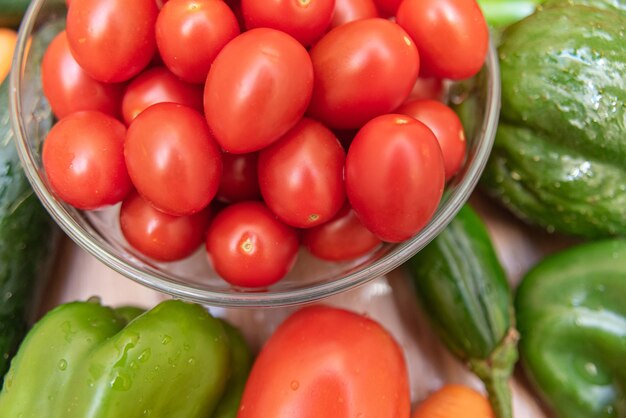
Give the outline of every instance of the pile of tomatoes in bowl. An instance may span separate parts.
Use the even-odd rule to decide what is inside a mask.
[[[443,80],[462,80],[474,76],[483,66],[490,41],[487,26],[476,1],[407,0],[400,1],[330,0],[169,0],[161,3],[155,0],[68,0],[66,27],[48,46],[41,65],[43,91],[57,120],[43,142],[42,160],[49,186],[60,199],[77,209],[92,211],[115,206],[122,235],[137,252],[162,263],[187,258],[204,244],[211,265],[226,282],[240,288],[264,288],[281,280],[293,266],[301,247],[323,260],[340,261],[361,257],[384,243],[397,243],[411,238],[427,224],[440,204],[446,182],[455,176],[465,161],[466,147],[464,129],[454,111],[441,102]]]

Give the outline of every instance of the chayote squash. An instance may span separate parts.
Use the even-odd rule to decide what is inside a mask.
[[[503,31],[499,53],[502,82],[502,108],[500,122],[492,154],[481,181],[486,190],[523,219],[553,231],[588,237],[626,235],[626,14],[623,0],[562,0],[549,2],[534,14]]]

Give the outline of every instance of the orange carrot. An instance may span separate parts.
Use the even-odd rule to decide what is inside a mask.
[[[413,414],[412,418],[494,418],[494,414],[488,401],[482,394],[466,386],[455,384],[448,384],[432,394],[429,397],[419,404]]]
[[[17,38],[17,33],[10,29],[4,28],[0,28],[0,85],[4,80],[9,72],[13,55],[14,50]]]

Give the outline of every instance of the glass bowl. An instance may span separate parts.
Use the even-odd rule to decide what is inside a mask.
[[[119,205],[98,211],[82,212],[58,200],[50,189],[43,169],[40,151],[42,143],[53,122],[49,106],[42,92],[40,77],[41,59],[47,45],[64,26],[65,4],[63,0],[33,0],[25,16],[20,31],[10,79],[10,101],[12,122],[16,133],[16,145],[28,178],[34,190],[51,215],[72,240],[114,270],[143,285],[179,298],[210,305],[228,307],[260,307],[293,305],[310,302],[350,289],[387,273],[400,265],[430,242],[450,221],[469,197],[477,183],[491,150],[498,121],[500,100],[500,84],[497,58],[494,47],[490,47],[487,60],[482,72],[471,80],[447,85],[450,102],[460,104],[463,112],[468,144],[468,154],[463,168],[449,183],[438,209],[426,227],[409,240],[399,244],[385,244],[367,255],[353,261],[338,263],[320,261],[301,249],[296,264],[288,276],[269,288],[260,291],[234,288],[218,277],[209,264],[202,248],[187,260],[170,263],[158,263],[141,256],[126,243],[121,234],[117,221]]]

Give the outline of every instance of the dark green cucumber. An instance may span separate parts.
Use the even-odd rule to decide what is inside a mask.
[[[57,228],[31,188],[21,166],[13,140],[14,134],[9,122],[8,81],[0,85],[0,385],[11,358],[33,320],[41,291],[46,278],[49,274],[57,236]]]
[[[502,109],[500,123],[492,153],[482,178],[482,186],[521,218],[531,223],[540,225],[551,231],[588,237],[626,235],[626,80],[626,14],[609,9],[611,5],[621,9],[624,0],[564,0],[549,3],[539,11],[504,31],[499,51],[502,82]]]
[[[16,28],[18,27],[23,16],[30,3],[30,0],[0,0],[0,27],[9,27]]]
[[[517,333],[514,327],[514,317],[511,291],[503,269],[498,259],[485,226],[477,214],[466,204],[440,235],[416,255],[405,265],[413,279],[417,296],[427,314],[434,329],[444,343],[455,356],[468,364],[471,370],[484,382],[497,418],[512,417],[511,395],[508,385],[513,366],[517,359]]]

